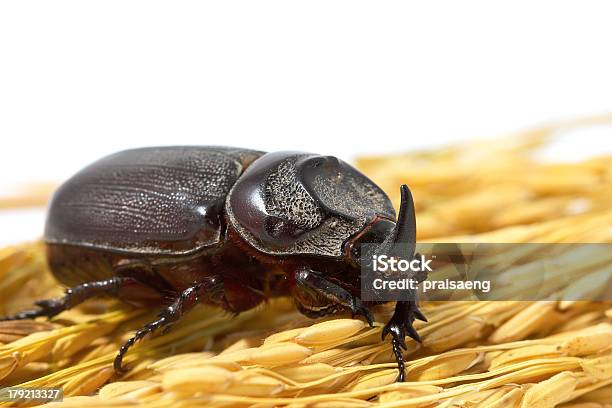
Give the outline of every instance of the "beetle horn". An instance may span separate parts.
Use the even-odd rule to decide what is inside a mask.
[[[403,255],[408,259],[411,259],[414,254],[416,246],[416,225],[414,204],[412,195],[408,186],[404,184],[400,187],[401,195],[401,201],[398,218],[395,226],[390,235],[391,242],[396,245],[402,244]]]

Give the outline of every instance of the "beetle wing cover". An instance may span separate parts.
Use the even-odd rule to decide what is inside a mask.
[[[52,199],[45,231],[45,242],[87,246],[134,253],[154,254],[158,253],[177,254],[193,251],[219,243],[221,230],[221,215],[227,194],[245,167],[263,153],[233,148],[193,146],[143,148],[124,151],[102,158],[79,172],[60,187]]]

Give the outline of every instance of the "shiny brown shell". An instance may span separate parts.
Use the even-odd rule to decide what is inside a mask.
[[[219,243],[221,238],[224,204],[228,193],[246,167],[264,153],[252,150],[210,146],[170,146],[142,148],[122,151],[100,159],[79,172],[63,184],[55,193],[50,204],[44,237],[46,243],[73,245],[124,253],[150,255],[176,255],[190,253]]]

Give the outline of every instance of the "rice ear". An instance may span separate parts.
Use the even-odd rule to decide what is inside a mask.
[[[268,406],[307,407],[454,407],[459,405],[479,408],[524,407],[593,407],[612,400],[610,321],[612,314],[611,302],[556,301],[552,302],[484,301],[422,302],[429,322],[415,323],[424,343],[410,342],[404,353],[408,383],[396,384],[397,368],[388,343],[380,340],[381,327],[366,328],[360,320],[330,317],[322,321],[312,321],[298,314],[290,299],[271,299],[265,306],[231,317],[217,308],[199,305],[165,335],[151,336],[138,344],[125,362],[133,369],[123,377],[116,376],[109,367],[127,332],[139,328],[155,311],[134,309],[115,301],[69,310],[50,322],[42,321],[0,322],[0,388],[12,384],[24,387],[64,387],[67,396],[60,407],[197,406],[216,407]],[[399,243],[411,256],[414,251],[416,205],[419,239],[437,243],[468,242],[578,242],[612,242],[610,198],[612,191],[612,157],[601,157],[574,163],[540,163],[527,154],[558,130],[576,126],[578,122],[538,128],[514,139],[441,147],[429,152],[416,152],[359,159],[360,168],[381,186],[399,206],[398,222],[385,244]],[[37,242],[0,250],[0,316],[28,307],[35,300],[60,294],[63,289],[53,278],[46,265],[43,243]],[[593,259],[572,270],[559,266],[557,283],[581,283],[578,279],[599,276],[608,259]],[[500,281],[529,283],[542,266],[530,263],[500,276]],[[388,321],[394,305],[375,306],[377,321]],[[412,191],[404,184],[397,193],[397,186],[409,180]],[[592,281],[588,293],[600,288]]]

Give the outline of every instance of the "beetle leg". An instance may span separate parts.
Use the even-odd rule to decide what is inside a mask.
[[[114,368],[116,372],[120,374],[126,371],[122,366],[122,361],[124,356],[130,348],[139,340],[158,329],[163,327],[167,330],[170,326],[180,319],[184,314],[190,310],[200,301],[206,299],[218,301],[219,297],[223,295],[223,281],[218,277],[212,276],[184,290],[173,302],[159,313],[157,320],[147,324],[136,332],[134,336],[125,342],[121,348],[114,361]]]
[[[304,315],[312,319],[323,317],[328,315],[336,313],[341,305],[336,304],[315,310],[310,309],[306,307],[302,304],[296,301],[296,306],[299,312]]]
[[[27,310],[7,317],[0,317],[0,320],[13,320],[32,319],[37,317],[44,316],[51,318],[62,312],[75,306],[92,297],[103,295],[117,295],[121,288],[128,284],[133,283],[135,280],[129,277],[114,277],[107,280],[97,281],[86,283],[67,289],[63,297],[52,299],[45,299],[34,302],[40,309]]]
[[[364,317],[370,326],[373,326],[374,320],[372,315],[359,298],[353,295],[343,288],[327,280],[317,272],[307,269],[303,269],[296,272],[296,284],[306,290],[310,290],[351,310],[353,316],[360,315]]]
[[[427,321],[425,317],[419,309],[416,300],[412,301],[398,301],[393,315],[382,331],[383,341],[388,334],[392,334],[392,347],[398,366],[399,374],[397,378],[397,382],[403,382],[405,379],[405,369],[403,357],[401,349],[408,350],[405,341],[406,334],[416,341],[420,343],[421,341],[420,337],[414,328],[413,323],[415,319]]]

